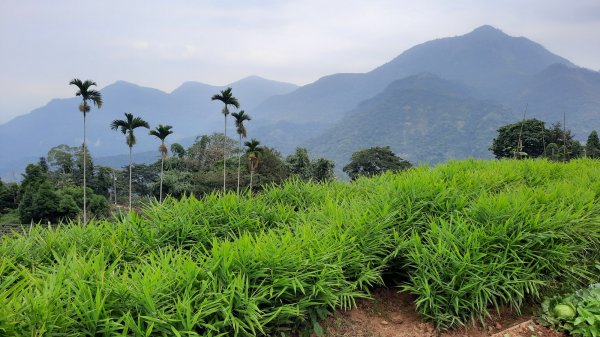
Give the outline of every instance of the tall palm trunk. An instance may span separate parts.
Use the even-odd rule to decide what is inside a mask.
[[[160,184],[159,201],[161,203],[162,203],[162,199],[163,183],[164,162],[164,160],[165,155],[163,154],[162,154],[161,163],[161,167]],[[163,145],[164,147],[164,142]]]
[[[86,114],[84,111],[83,115],[84,119],[84,128],[83,149],[83,221],[84,225],[87,224],[87,214],[86,181]],[[85,106],[84,109],[85,111]]]
[[[242,144],[242,137],[240,133],[239,138],[239,152],[238,161],[237,180],[237,193],[239,196],[240,190],[240,178],[241,162]]]
[[[224,113],[225,118],[224,119],[224,136],[225,136],[223,140],[223,148],[224,154],[223,152],[224,157],[223,170],[223,194],[227,193],[226,192],[226,145],[227,135],[226,131],[226,127],[227,123],[226,124],[227,119],[227,115],[225,114]]]
[[[129,162],[129,210],[131,213],[132,205],[132,146],[130,146],[130,150],[129,157],[130,161]]]
[[[114,172],[114,168],[112,171],[113,175],[113,182],[114,200],[114,204],[117,205],[117,196],[116,179],[117,181],[115,170]]]
[[[253,174],[253,170],[251,170],[250,173],[250,186],[249,184],[250,189],[250,193],[252,194],[252,190]]]

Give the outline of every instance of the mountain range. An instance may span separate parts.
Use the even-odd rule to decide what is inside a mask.
[[[220,101],[211,101],[211,96],[228,87],[232,87],[236,96],[244,104],[243,108],[251,108],[271,96],[291,92],[299,87],[293,84],[269,80],[255,76],[251,76],[225,86],[216,86],[195,82],[186,82],[169,94],[153,88],[142,87],[122,80],[101,89],[104,104],[100,110],[93,107],[87,118],[88,147],[93,156],[101,163],[113,163],[117,166],[124,165],[127,161],[126,156],[115,159],[115,155],[126,154],[128,150],[123,133],[110,130],[109,125],[114,119],[124,119],[124,112],[129,112],[146,120],[152,128],[160,124],[168,124],[173,126],[174,133],[169,137],[168,141],[191,145],[196,136],[221,131],[223,126]],[[64,99],[54,99],[45,106],[34,110],[30,113],[16,118],[0,126],[1,139],[16,139],[16,143],[2,142],[0,149],[3,158],[0,162],[0,177],[7,180],[15,180],[28,162],[36,162],[40,156],[45,156],[50,148],[60,144],[79,146],[82,142],[82,114],[78,111],[79,97]],[[139,136],[147,131],[139,130],[134,152],[156,151],[159,144],[155,138]],[[149,154],[145,154],[144,159],[152,158]]]
[[[284,154],[290,153],[296,146],[306,146],[313,155],[334,159],[338,170],[348,161],[352,152],[369,146],[388,145],[403,158],[415,163],[437,163],[451,158],[492,157],[488,149],[499,126],[519,120],[527,106],[527,117],[535,117],[550,123],[562,120],[565,113],[568,127],[583,141],[592,130],[600,126],[600,73],[577,66],[527,38],[510,36],[491,26],[482,26],[465,35],[434,40],[410,48],[389,62],[366,73],[332,74],[302,87],[252,76],[230,84],[243,109],[254,118],[247,125],[249,137],[256,138],[266,145],[278,148]],[[210,102],[210,97],[227,86],[219,87],[196,82],[186,82],[171,93],[120,81],[101,89],[105,103],[101,110],[93,109],[88,118],[88,140],[91,153],[97,157],[127,153],[123,135],[108,129],[112,119],[123,118],[123,112],[131,112],[145,119],[153,126],[159,123],[173,125],[175,133],[168,141],[190,144],[197,135],[221,131],[223,123],[219,102]],[[53,100],[45,106],[0,125],[2,139],[16,139],[16,143],[0,142],[0,152],[4,158],[0,163],[0,176],[11,178],[28,162],[35,161],[52,147],[62,143],[73,146],[82,143],[82,115],[77,109],[79,98]],[[138,152],[155,151],[158,144],[154,138],[138,136],[139,141],[134,150]],[[229,132],[234,133],[231,121]]]

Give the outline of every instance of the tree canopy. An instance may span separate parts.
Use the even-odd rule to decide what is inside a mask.
[[[594,129],[594,131],[592,131],[588,137],[585,148],[587,157],[596,159],[600,158],[600,141],[597,133]]]
[[[384,147],[373,147],[357,151],[352,154],[350,163],[344,166],[343,171],[348,174],[352,181],[362,176],[374,176],[382,173],[386,171],[391,171],[395,172],[405,170],[411,168],[412,164],[408,161],[401,158],[392,151],[389,146]]]
[[[490,149],[497,159],[504,158],[532,158],[545,157],[555,160],[560,160],[578,157],[581,153],[582,147],[580,143],[574,139],[573,135],[570,130],[564,130],[561,123],[554,123],[550,128],[546,128],[543,121],[536,119],[527,119],[519,122],[502,126],[498,130],[498,136],[493,140]],[[563,143],[566,143],[566,156],[564,149]]]
[[[286,161],[290,174],[295,175],[301,179],[306,181],[311,180],[321,182],[326,181],[330,181],[334,179],[334,171],[335,163],[332,161],[324,158],[320,158],[313,160],[310,159],[307,148],[298,147],[293,154],[286,157]]]
[[[29,164],[26,169],[21,186],[20,197],[20,202],[18,208],[20,219],[22,223],[38,222],[55,222],[65,218],[73,218],[83,211],[83,189],[78,186],[68,186],[57,189],[54,186],[49,174],[45,172],[39,164]],[[92,189],[88,188],[87,194],[90,195],[90,202],[89,207],[91,212],[95,214],[105,214],[108,210],[108,201],[102,196],[94,194]]]

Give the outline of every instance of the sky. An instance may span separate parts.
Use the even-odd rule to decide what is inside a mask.
[[[549,50],[583,67],[600,71],[600,0],[518,0],[489,1],[481,0],[287,0],[105,0],[97,1],[75,0],[0,0],[0,124],[44,105],[54,98],[72,97],[76,89],[68,84],[72,78],[93,79],[100,88],[121,80],[170,92],[186,81],[195,81],[215,85],[225,85],[251,75],[302,85],[310,83],[325,75],[342,72],[367,72],[389,61],[410,47],[433,39],[465,34],[482,25],[489,24],[513,36],[524,36],[543,45]]]

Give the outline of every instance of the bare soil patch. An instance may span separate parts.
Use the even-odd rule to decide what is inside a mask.
[[[395,289],[389,289],[381,288],[374,291],[372,300],[361,300],[357,302],[357,308],[348,311],[338,310],[322,323],[326,336],[333,337],[464,337],[562,337],[567,336],[534,323],[530,312],[519,316],[509,310],[505,310],[498,314],[494,314],[492,318],[486,322],[485,326],[477,324],[438,334],[432,323],[423,321],[415,309],[413,296],[407,293],[399,292]]]

